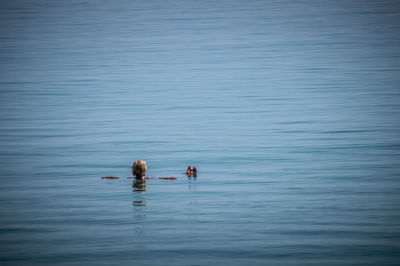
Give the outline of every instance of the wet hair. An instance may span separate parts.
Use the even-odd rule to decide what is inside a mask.
[[[145,161],[140,160],[136,160],[138,161],[135,161],[132,167],[132,171],[133,175],[138,176],[144,176],[147,170],[147,166]]]

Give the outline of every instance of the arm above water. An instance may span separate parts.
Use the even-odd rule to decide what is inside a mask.
[[[145,179],[156,179],[171,180],[175,180],[178,178],[174,177],[153,177],[149,176],[144,178]],[[133,179],[136,177],[126,177],[129,179]]]
[[[150,177],[145,177],[145,179],[154,179],[171,180],[175,180],[178,178],[174,177],[152,177],[148,176]],[[104,176],[100,178],[104,179],[120,179],[120,177],[114,176]],[[136,177],[126,177],[129,179],[133,179]]]
[[[120,179],[120,177],[114,176],[103,176],[102,179]]]
[[[158,179],[169,180],[175,180],[178,178],[174,177],[158,177]]]

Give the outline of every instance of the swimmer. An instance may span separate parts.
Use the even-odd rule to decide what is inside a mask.
[[[155,179],[152,177],[146,177],[145,174],[147,170],[147,166],[145,161],[139,160],[135,162],[134,163],[132,167],[132,173],[135,177],[136,180]],[[175,177],[158,177],[158,179],[169,180],[174,180],[177,178]]]
[[[189,177],[197,177],[197,170],[196,166],[193,166],[193,168],[189,165],[187,169],[186,174]]]
[[[132,173],[136,181],[146,182],[144,181],[147,179],[153,179],[172,180],[176,180],[177,178],[172,176],[166,177],[160,177],[156,178],[147,176],[147,178],[145,175],[147,171],[147,165],[145,161],[139,160],[137,162],[136,160],[132,166]],[[120,179],[120,177],[114,176],[103,176],[102,179]],[[132,177],[126,177],[129,179],[134,178]]]
[[[136,160],[132,166],[132,173],[136,180],[140,180],[151,179],[151,177],[145,177],[145,174],[147,170],[147,165],[145,161],[139,160],[137,162]],[[102,179],[119,179],[119,177],[115,176],[103,176]]]
[[[136,180],[144,180],[146,179],[145,175],[147,170],[147,165],[145,161],[139,160],[137,161],[135,161],[132,167],[132,173],[135,177]]]

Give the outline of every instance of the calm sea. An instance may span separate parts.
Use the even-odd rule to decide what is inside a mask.
[[[158,265],[162,266],[215,265],[399,265],[400,259],[400,3],[396,1],[282,1],[240,0],[202,1],[183,0],[135,1],[17,1],[0,2],[0,265]],[[146,191],[137,191],[132,187],[131,164],[138,159],[147,160],[150,176],[176,176],[178,180],[148,180]],[[188,165],[196,165],[199,170],[198,178],[189,180],[184,174]],[[102,180],[105,175],[121,176],[119,180]]]

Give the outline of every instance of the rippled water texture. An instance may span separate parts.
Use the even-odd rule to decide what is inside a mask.
[[[0,265],[230,265],[398,265],[400,261],[400,164],[400,55],[400,6],[398,1],[182,1],[0,1]],[[148,180],[145,187],[134,187],[130,167],[138,159],[147,160],[150,176],[176,176],[177,180]],[[199,167],[198,179],[189,179],[183,174],[189,164]],[[111,174],[122,178],[110,180],[100,178]]]

